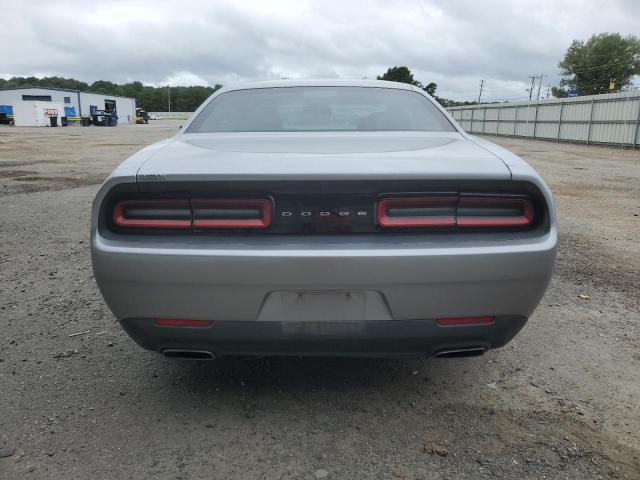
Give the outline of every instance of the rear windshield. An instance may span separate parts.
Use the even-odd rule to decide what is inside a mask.
[[[409,90],[363,87],[280,87],[231,91],[220,95],[207,105],[186,130],[187,133],[228,132],[293,132],[332,131],[455,131],[452,125],[440,111],[423,95]]]

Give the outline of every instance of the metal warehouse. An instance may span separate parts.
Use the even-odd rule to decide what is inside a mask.
[[[134,98],[84,92],[77,90],[56,88],[30,87],[0,88],[0,123],[13,123],[17,126],[50,126],[65,125],[69,123],[81,123],[85,125],[92,123],[96,125],[111,126],[122,124],[135,123],[136,105]]]

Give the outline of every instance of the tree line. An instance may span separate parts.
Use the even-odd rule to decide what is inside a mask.
[[[191,112],[196,110],[210,95],[222,87],[221,83],[213,86],[171,86],[169,92],[169,87],[157,87],[145,85],[138,81],[121,84],[103,80],[96,81],[91,84],[71,78],[65,78],[56,76],[39,78],[31,76],[29,77],[13,77],[7,80],[0,78],[0,88],[17,87],[24,87],[61,88],[101,94],[136,98],[136,106],[148,111],[163,112],[168,111],[170,102],[171,111]],[[424,85],[415,78],[407,66],[396,66],[390,68],[376,79],[407,83],[417,86],[432,96],[445,107],[463,105],[471,105],[477,102],[459,102],[436,96],[437,84],[432,82]]]
[[[404,66],[393,66],[381,75],[377,76],[377,80],[381,80],[405,83],[410,84],[422,89],[437,101],[444,107],[448,107],[466,105],[473,105],[477,103],[467,101],[459,102],[444,98],[437,95],[436,96],[437,84],[433,82],[424,85],[416,79],[408,67]]]
[[[103,80],[96,81],[91,84],[71,78],[65,78],[56,76],[39,78],[31,76],[29,77],[13,77],[8,80],[0,78],[0,88],[17,87],[24,87],[61,88],[108,95],[131,97],[136,99],[136,106],[149,111],[159,111],[163,112],[168,110],[170,100],[171,111],[191,112],[196,110],[210,95],[222,87],[221,83],[211,86],[171,86],[169,91],[169,87],[157,87],[145,85],[138,81],[121,84]],[[475,104],[477,102],[459,102],[443,98],[436,95],[437,84],[432,82],[425,85],[415,79],[410,70],[405,66],[396,66],[390,68],[376,79],[408,83],[423,89],[445,107],[451,106]]]
[[[191,112],[198,108],[202,102],[223,85],[217,84],[213,87],[207,86],[171,86],[169,92],[169,87],[157,87],[145,85],[138,81],[121,84],[114,83],[109,81],[99,80],[90,84],[71,78],[54,77],[13,77],[8,80],[0,79],[0,88],[33,86],[46,88],[51,87],[77,90],[108,95],[131,97],[136,99],[136,106],[149,111],[168,111],[170,102],[171,111],[178,111]]]
[[[562,78],[559,86],[552,88],[552,94],[557,97],[563,97],[571,95],[587,95],[617,91],[631,86],[633,77],[640,74],[640,40],[633,35],[623,36],[617,33],[602,33],[591,37],[586,41],[574,40],[559,65]],[[117,96],[132,97],[136,99],[136,105],[148,111],[181,111],[190,112],[196,110],[203,101],[223,85],[218,84],[211,86],[187,86],[157,87],[145,85],[138,81],[121,84],[103,80],[96,81],[91,84],[74,79],[54,76],[41,78],[32,77],[14,77],[7,80],[0,78],[0,88],[28,86],[64,88]],[[376,79],[407,83],[423,89],[445,107],[476,104],[476,101],[455,101],[441,97],[436,94],[438,85],[432,82],[425,85],[416,79],[407,66],[393,66]]]
[[[0,78],[0,88],[19,87],[65,88],[87,92],[135,98],[137,106],[144,109],[148,112],[166,112],[169,108],[169,101],[171,101],[171,112],[193,112],[214,92],[223,87],[219,83],[211,87],[194,86],[188,87],[172,86],[169,93],[169,87],[156,87],[145,85],[138,81],[120,84],[104,80],[98,80],[92,83],[87,83],[73,78],[53,77],[14,77],[7,80]],[[432,82],[424,85],[414,78],[410,70],[406,67],[391,67],[384,73],[378,76],[378,80],[387,80],[395,82],[409,83],[422,89],[446,107],[461,105],[471,105],[476,102],[458,102],[437,96],[436,91],[438,85]]]

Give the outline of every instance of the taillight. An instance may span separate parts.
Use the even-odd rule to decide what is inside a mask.
[[[454,226],[456,222],[456,212],[457,196],[446,196],[442,197],[423,197],[391,198],[379,200],[377,214],[378,224],[383,227],[441,227]]]
[[[457,225],[461,227],[525,227],[531,224],[534,219],[534,208],[533,204],[530,200],[522,198],[515,198],[495,196],[490,195],[484,196],[461,196],[458,206],[457,213]]]
[[[272,205],[271,201],[264,199],[204,199],[202,200],[192,200],[193,212],[193,224],[194,228],[206,229],[211,228],[266,228],[271,224],[272,210]]]
[[[482,194],[470,194],[463,193],[444,196],[434,196],[383,198],[377,203],[377,218],[379,226],[385,228],[468,228],[525,228],[533,225],[535,218],[535,208],[532,200],[516,195]]]
[[[124,229],[164,229],[168,230],[215,229],[263,229],[270,226],[272,215],[272,201],[264,199],[136,199],[119,201],[113,206],[112,219],[114,226]]]
[[[183,199],[155,199],[153,200],[126,200],[118,202],[114,207],[112,216],[114,224],[119,227],[126,228],[190,229],[192,222],[192,215],[189,200]]]

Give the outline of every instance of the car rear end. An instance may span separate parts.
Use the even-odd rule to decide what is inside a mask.
[[[92,256],[96,280],[109,307],[131,337],[145,348],[182,358],[212,358],[219,355],[349,355],[387,356],[410,355],[445,356],[474,355],[504,345],[522,328],[544,294],[554,266],[556,234],[552,197],[547,187],[528,165],[510,169],[496,156],[460,132],[434,136],[419,148],[397,147],[412,144],[415,134],[365,135],[308,134],[303,147],[283,153],[278,145],[295,144],[299,135],[184,135],[141,161],[131,160],[109,178],[95,199],[92,223]]]
[[[399,181],[342,181],[220,182],[144,185],[151,192],[139,192],[136,184],[119,184],[106,193],[92,238],[94,270],[105,299],[126,330],[145,348],[188,356],[190,351],[214,354],[367,354],[371,355],[476,353],[503,345],[520,330],[544,293],[552,271],[556,235],[545,196],[532,182],[495,182]]]

